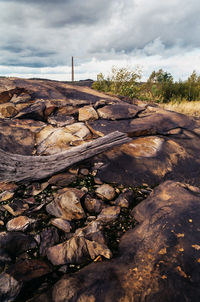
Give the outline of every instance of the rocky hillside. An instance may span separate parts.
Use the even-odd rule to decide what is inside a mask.
[[[200,124],[192,118],[135,100],[131,101],[103,94],[86,87],[76,86],[60,82],[43,80],[26,80],[15,78],[0,78],[0,85],[0,301],[59,302],[111,302],[115,301],[124,302],[140,301],[155,302],[200,301],[200,227],[199,223],[200,219]]]

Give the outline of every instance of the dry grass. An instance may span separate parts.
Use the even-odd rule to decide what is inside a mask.
[[[200,101],[192,101],[190,102],[184,101],[180,103],[176,102],[171,102],[167,104],[161,104],[161,107],[165,109],[175,111],[184,114],[197,117],[200,117]]]

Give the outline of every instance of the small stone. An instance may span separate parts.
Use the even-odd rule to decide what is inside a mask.
[[[0,220],[0,226],[4,226],[4,221]]]
[[[99,214],[101,212],[103,204],[103,201],[98,199],[93,198],[89,195],[87,195],[84,202],[85,207],[88,212],[91,213]]]
[[[111,200],[115,198],[115,192],[114,188],[107,184],[104,184],[100,186],[96,189],[95,193],[96,191],[97,196],[103,199],[104,200]]]
[[[97,219],[97,221],[101,221],[103,223],[108,223],[113,221],[117,219],[117,218],[120,213],[120,207],[118,206],[112,206],[110,207],[104,208],[98,216]]]
[[[28,226],[34,222],[36,221],[33,219],[31,219],[25,216],[20,216],[15,218],[14,218],[9,221],[8,222],[6,226],[7,230],[10,231],[25,231],[28,227]]]
[[[19,187],[14,183],[10,183],[0,182],[0,192],[5,191],[13,192]]]
[[[34,196],[35,196],[39,194],[48,187],[49,183],[47,182],[43,183],[42,184],[38,183],[33,184],[32,189],[32,193],[30,193]]]
[[[85,217],[85,214],[80,202],[80,198],[85,194],[83,191],[73,188],[65,188],[63,189],[58,191],[55,195],[55,200],[46,206],[46,211],[50,214],[59,218],[62,218],[70,221],[74,219],[81,219]]]
[[[134,200],[134,195],[133,191],[129,190],[124,191],[126,192],[120,194],[118,198],[114,201],[111,201],[111,204],[114,205],[122,207],[129,208],[130,205],[133,204]]]
[[[15,300],[15,299],[18,295],[21,289],[22,285],[22,283],[18,281],[8,274],[6,273],[1,273],[0,276],[0,301],[5,302],[11,302]]]
[[[78,120],[81,121],[95,120],[98,119],[98,115],[95,109],[91,106],[85,106],[79,109],[79,115]]]
[[[10,200],[14,195],[14,193],[9,191],[5,191],[1,193],[0,196],[0,202],[4,202]]]
[[[80,169],[80,173],[85,176],[87,176],[89,174],[89,170],[84,168],[82,169]]]
[[[23,202],[24,201],[18,200],[14,200],[14,202],[9,204],[7,204],[3,206],[11,215],[16,216],[20,215],[25,212],[25,211],[29,209],[29,208],[28,204]]]
[[[48,181],[49,184],[63,187],[67,186],[76,180],[76,176],[72,174],[68,173],[61,173],[56,175],[55,175],[51,177]]]
[[[56,115],[49,116],[48,119],[48,123],[52,125],[56,125],[58,127],[62,127],[68,125],[73,124],[75,120],[72,116],[68,116],[60,114],[54,114]]]
[[[71,229],[71,225],[70,224],[67,220],[60,218],[54,218],[56,219],[51,219],[50,223],[56,227],[64,231],[65,232],[69,233]]]
[[[71,174],[76,175],[78,175],[79,171],[79,168],[77,167],[71,167],[73,168],[69,168],[68,170]]]
[[[81,191],[85,192],[83,193],[88,193],[88,191],[89,191],[87,187],[86,188],[85,186],[81,188]]]
[[[94,183],[98,185],[102,185],[104,183],[99,179],[101,178],[94,177]]]

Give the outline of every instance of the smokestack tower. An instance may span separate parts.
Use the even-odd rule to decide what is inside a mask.
[[[72,82],[74,82],[74,59],[72,55]]]

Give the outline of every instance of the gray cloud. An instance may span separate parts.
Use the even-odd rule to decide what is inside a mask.
[[[199,18],[200,8],[198,0],[170,0],[166,1],[152,0],[91,0],[0,0],[0,49],[1,53],[0,60],[0,65],[7,66],[52,67],[70,64],[70,58],[73,54],[79,64],[89,61],[93,56],[99,60],[108,60],[140,55],[145,56],[152,56],[159,55],[168,58],[200,47],[200,23]]]

